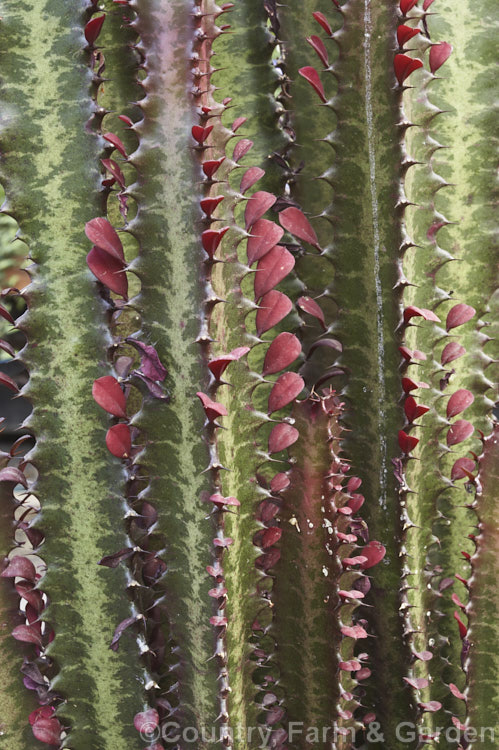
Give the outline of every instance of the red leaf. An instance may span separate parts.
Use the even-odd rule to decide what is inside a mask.
[[[400,0],[400,9],[403,15],[406,15],[408,12],[410,10],[416,5],[418,0]]]
[[[205,394],[201,392],[196,393],[201,402],[207,418],[211,422],[222,416],[227,416],[228,413],[226,408],[221,404],[212,400]]]
[[[111,454],[119,458],[129,458],[131,451],[131,434],[129,426],[126,424],[121,423],[111,427],[107,432],[106,437],[106,445]]]
[[[19,483],[27,489],[28,487],[28,483],[25,474],[17,468],[13,466],[9,466],[0,470],[0,482],[12,482]]]
[[[262,549],[266,549],[272,546],[279,541],[282,535],[282,530],[276,527],[272,527],[265,530],[262,536],[260,545],[259,545]]]
[[[426,388],[430,387],[427,384],[420,381],[415,381],[408,377],[404,377],[401,381],[402,387],[405,393],[409,393],[410,391],[415,390],[422,387]]]
[[[459,303],[452,308],[447,315],[446,324],[446,330],[449,331],[454,328],[464,324],[473,318],[476,312],[476,310],[472,307],[463,303]]]
[[[434,1],[435,0],[424,0],[423,5],[423,10],[426,11],[431,5]]]
[[[366,595],[360,591],[354,590],[338,590],[338,595],[343,599],[363,599]]]
[[[41,718],[32,725],[32,731],[35,738],[39,741],[51,746],[55,746],[59,747],[61,742],[60,737],[62,728],[60,722],[55,718]]]
[[[430,320],[436,322],[440,322],[440,318],[432,311],[425,308],[421,308],[414,306],[409,306],[404,309],[404,323],[407,323],[412,317],[419,316],[426,320]]]
[[[220,627],[226,627],[228,623],[228,621],[226,617],[220,616],[212,616],[209,621],[213,626]]]
[[[247,154],[254,144],[252,140],[246,139],[241,139],[234,148],[233,155],[233,161],[237,162]]]
[[[323,13],[319,12],[313,12],[312,15],[313,17],[326,32],[330,37],[332,34],[332,29],[329,23]]]
[[[121,296],[126,300],[128,293],[128,282],[126,273],[124,269],[123,261],[117,259],[105,251],[98,247],[94,246],[87,256],[87,264],[90,270],[97,279],[112,291]]]
[[[230,362],[239,360],[250,351],[250,347],[238,347],[226,355],[222,355],[208,362],[208,367],[216,379],[219,380]]]
[[[360,670],[361,666],[360,662],[356,660],[351,660],[347,661],[340,661],[338,665],[340,670],[349,672],[354,671]]]
[[[247,120],[247,117],[237,117],[232,124],[231,129],[234,134]]]
[[[295,265],[295,261],[293,255],[286,249],[280,245],[276,245],[259,260],[254,279],[255,300],[259,300],[265,294],[276,286],[288,275]]]
[[[324,315],[322,310],[318,303],[310,297],[306,296],[298,297],[296,304],[300,309],[316,318],[320,323],[323,329],[326,330]]]
[[[296,237],[311,244],[318,249],[320,249],[317,236],[309,221],[301,210],[295,207],[288,207],[279,213],[279,221],[282,227]]]
[[[112,376],[104,376],[94,381],[92,389],[92,394],[95,401],[106,411],[116,417],[126,417],[126,399],[123,391],[117,380]]]
[[[146,344],[139,340],[132,337],[127,337],[125,341],[131,345],[140,352],[140,370],[143,375],[152,380],[163,382],[167,376],[168,372],[160,360],[156,349],[151,345]]]
[[[342,626],[341,631],[344,636],[351,637],[355,639],[363,639],[368,637],[368,633],[362,626],[358,625],[352,626]]]
[[[220,203],[224,200],[224,196],[219,196],[211,198],[206,198],[201,200],[200,203],[201,208],[206,215],[210,217]]]
[[[134,555],[135,549],[127,547],[109,555],[104,556],[99,560],[98,565],[99,565],[111,568],[117,568],[124,560],[128,559]]]
[[[432,660],[433,656],[432,652],[428,651],[424,650],[426,651],[419,652],[413,651],[414,655],[420,660],[424,662]]]
[[[361,569],[368,569],[377,564],[385,557],[386,551],[385,547],[378,541],[373,540],[367,544],[364,548],[360,549],[359,553],[363,556],[367,557],[367,561],[361,564]]]
[[[473,434],[474,428],[472,424],[466,420],[462,419],[463,420],[457,420],[449,429],[447,433],[447,446],[450,447],[466,440]]]
[[[408,396],[405,401],[404,406],[404,410],[407,418],[410,423],[414,422],[415,420],[429,411],[429,407],[424,405],[418,405],[416,401],[412,396]]]
[[[219,230],[213,230],[211,229],[203,231],[201,235],[202,242],[202,246],[209,256],[212,259],[225,233],[230,229],[227,225]]]
[[[241,180],[240,187],[240,191],[242,195],[249,189],[259,180],[265,175],[265,171],[259,167],[250,167],[244,174]]]
[[[29,714],[28,719],[30,725],[34,725],[38,721],[41,719],[47,719],[51,718],[55,712],[55,707],[46,705],[38,708],[34,710]]]
[[[6,320],[13,325],[15,325],[15,322],[13,318],[6,308],[1,305],[0,306],[0,316],[4,318]]]
[[[329,62],[327,50],[322,40],[318,36],[312,35],[306,39],[307,41],[312,47],[325,67],[329,67]]]
[[[133,127],[133,123],[134,124],[130,117],[129,117],[125,115],[119,115],[118,118],[128,126],[126,127]]]
[[[415,448],[419,442],[419,439],[414,436],[407,434],[404,430],[400,430],[398,434],[398,440],[400,448],[402,452],[407,454],[411,452]]]
[[[288,367],[301,354],[301,344],[295,335],[287,332],[282,332],[273,340],[266,353],[263,365],[263,376],[276,373]]]
[[[271,491],[277,493],[281,492],[287,488],[290,484],[290,479],[288,475],[283,472],[278,472],[273,478],[270,483],[270,487]]]
[[[347,504],[354,514],[361,508],[365,501],[364,495],[358,493],[354,493],[349,499]]]
[[[457,342],[449,342],[444,348],[441,355],[441,364],[445,365],[457,359],[462,356],[466,353],[466,349],[461,345]]]
[[[256,191],[248,201],[245,208],[245,226],[247,231],[252,228],[255,223],[276,203],[276,196],[270,193],[263,191]]]
[[[284,233],[283,229],[273,222],[265,219],[259,219],[254,225],[251,230],[251,235],[248,239],[247,244],[247,251],[248,265],[250,266],[269,252],[281,239]]]
[[[436,701],[429,701],[431,702],[422,703],[418,703],[418,706],[424,711],[434,713],[432,712],[436,712],[442,708],[442,704],[440,702]]]
[[[13,578],[18,577],[34,582],[36,578],[36,570],[32,561],[26,557],[17,555],[10,559],[6,568],[1,572],[1,577],[6,578]]]
[[[0,385],[2,385],[17,393],[19,392],[19,388],[13,379],[9,376],[2,372],[0,372]]]
[[[85,233],[88,239],[96,246],[100,249],[105,251],[118,260],[124,262],[124,253],[121,241],[116,231],[107,219],[99,217],[86,223],[85,228]]]
[[[466,638],[467,634],[467,627],[462,621],[458,612],[456,611],[455,610],[453,615],[458,624],[459,632],[461,639],[462,639]]]
[[[408,41],[416,35],[420,33],[420,29],[416,29],[405,25],[399,25],[397,29],[397,39],[399,47],[403,47]]]
[[[323,85],[321,81],[318,73],[316,69],[310,66],[306,66],[299,69],[299,74],[308,82],[309,82],[320,98],[323,103],[326,103],[327,101],[324,91]]]
[[[159,725],[159,713],[154,709],[147,709],[146,711],[136,714],[133,721],[135,729],[142,734],[152,734]]]
[[[284,450],[289,447],[297,441],[299,437],[299,433],[297,429],[286,423],[280,423],[274,426],[269,436],[268,445],[268,450],[270,454],[277,453]]]
[[[225,160],[225,156],[215,160],[208,160],[202,163],[202,167],[203,171],[207,178],[211,180],[213,176],[218,170],[221,165]]]
[[[284,294],[276,290],[272,290],[263,296],[256,317],[256,325],[257,335],[260,336],[265,332],[269,330],[289,314],[292,308],[292,304],[289,298]]]
[[[210,501],[216,505],[220,508],[232,506],[233,507],[239,507],[240,503],[236,498],[231,496],[225,497],[217,493],[210,496]]]
[[[124,144],[119,137],[112,133],[103,133],[103,138],[107,141],[126,159],[127,155]]]
[[[426,678],[419,678],[403,677],[404,681],[412,687],[418,690],[426,688],[429,684],[429,680]]]
[[[12,631],[12,635],[16,640],[24,642],[36,644],[40,648],[42,644],[41,636],[35,626],[29,625],[20,625],[15,627]]]
[[[459,689],[455,684],[451,683],[449,685],[450,692],[457,698],[466,701],[466,697]]]
[[[446,411],[448,420],[462,412],[474,402],[474,396],[469,390],[463,389],[458,389],[449,399]]]
[[[119,623],[114,632],[112,640],[110,645],[110,649],[117,652],[119,648],[119,642],[125,630],[131,626],[138,622],[139,617],[136,615],[125,619]]]
[[[409,75],[411,75],[414,71],[423,66],[423,64],[421,60],[417,58],[412,58],[404,54],[396,54],[394,60],[394,68],[396,77],[399,85],[402,85]]]
[[[206,140],[212,131],[214,126],[203,127],[198,125],[192,126],[191,132],[193,137],[199,144],[203,144]]]
[[[123,190],[126,185],[124,176],[122,171],[119,166],[114,160],[110,159],[101,159],[101,162],[107,171],[109,171],[118,183]],[[98,243],[92,240],[94,244],[98,244]]]
[[[432,73],[433,74],[446,62],[453,50],[452,46],[446,42],[440,42],[431,46],[429,57],[429,66]]]
[[[466,478],[469,478],[469,474],[475,470],[476,464],[474,460],[466,457],[461,457],[455,461],[452,467],[451,472],[451,480],[454,481]]]
[[[296,398],[300,394],[304,387],[304,381],[297,373],[289,372],[284,372],[277,380],[271,390],[268,400],[268,413],[270,414],[283,408]]]
[[[93,46],[98,37],[100,33],[105,19],[105,15],[100,16],[95,16],[90,19],[85,26],[84,31],[85,38],[89,45]]]

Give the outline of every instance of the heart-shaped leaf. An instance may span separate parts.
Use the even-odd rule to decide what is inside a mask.
[[[214,401],[205,394],[201,392],[196,393],[201,402],[206,415],[209,421],[212,422],[218,418],[222,416],[227,416],[228,412],[224,405]]]
[[[276,290],[272,290],[263,296],[256,317],[256,328],[258,336],[269,330],[289,314],[292,308],[292,304],[289,298],[284,294]]]
[[[361,564],[361,568],[368,569],[379,563],[386,555],[386,549],[379,541],[373,540],[364,547],[359,550],[359,553],[363,556],[367,558],[366,562]]]
[[[403,47],[406,43],[416,35],[420,33],[420,29],[413,28],[406,25],[399,25],[397,28],[397,39],[399,47]]]
[[[404,430],[400,430],[398,434],[398,438],[399,446],[403,453],[408,454],[415,448],[419,442],[419,439],[414,436],[407,434]]]
[[[421,60],[417,58],[412,58],[404,54],[397,54],[394,59],[394,68],[396,77],[399,85],[402,85],[409,75],[419,68],[423,67],[423,64]]]
[[[315,300],[308,296],[302,296],[297,299],[296,305],[305,312],[314,317],[319,321],[323,329],[326,330],[324,315],[323,311],[319,305]]]
[[[475,470],[476,466],[476,462],[472,459],[465,457],[461,457],[455,461],[452,467],[451,472],[451,480],[456,481],[462,479],[469,478],[469,474]]]
[[[416,400],[412,396],[408,396],[405,400],[404,405],[404,410],[407,418],[410,423],[414,422],[415,420],[429,411],[429,407],[422,404],[417,404]]]
[[[244,356],[250,351],[250,347],[238,347],[226,355],[222,355],[213,359],[208,362],[208,367],[216,379],[219,380],[230,362],[238,360]]]

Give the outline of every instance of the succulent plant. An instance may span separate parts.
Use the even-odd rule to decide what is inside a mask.
[[[0,384],[33,407],[15,435],[9,429],[0,467],[3,570],[0,583],[0,748],[10,749],[112,750],[226,747],[234,750],[399,747],[493,748],[498,709],[498,429],[493,409],[497,394],[497,251],[493,241],[492,96],[493,1],[372,0],[238,0],[218,6],[211,0],[117,0],[25,3],[3,0],[0,4],[0,180],[5,191],[0,232],[16,223],[15,258],[28,257],[30,284],[2,291],[3,351],[25,370],[27,383],[3,367]]]

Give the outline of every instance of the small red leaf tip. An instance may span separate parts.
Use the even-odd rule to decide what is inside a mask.
[[[297,359],[301,352],[301,346],[300,342],[296,336],[288,332],[282,332],[273,340],[268,349],[265,356],[262,373],[264,376],[276,373],[286,368]]]
[[[85,26],[84,32],[85,38],[89,45],[93,46],[98,37],[100,33],[105,19],[105,14],[100,16],[95,16],[90,19]]]
[[[320,60],[326,68],[329,67],[329,62],[327,50],[323,42],[319,37],[315,35],[311,35],[310,37],[307,37],[307,41],[312,47],[317,54]]]
[[[323,13],[317,11],[312,13],[313,17],[329,36],[331,36],[333,32],[331,27],[328,21]]]
[[[474,396],[468,389],[459,389],[449,399],[446,410],[447,418],[450,419],[462,412],[474,402]]]
[[[201,402],[207,418],[211,422],[222,416],[227,416],[228,414],[226,407],[222,404],[214,401],[205,394],[201,392],[195,393]]]
[[[474,428],[472,424],[466,420],[462,419],[463,420],[458,420],[452,424],[447,433],[447,446],[450,447],[466,440],[474,433]]]
[[[419,439],[414,436],[407,434],[404,430],[400,430],[398,434],[398,438],[399,446],[402,452],[407,454],[411,452],[415,448],[419,442]]]
[[[233,133],[234,133],[247,121],[246,117],[242,116],[235,119],[233,123],[231,128]]]
[[[105,133],[102,137],[107,141],[126,159],[128,158],[124,144],[118,136],[112,133]]]
[[[303,380],[298,374],[291,372],[284,372],[277,380],[271,390],[268,400],[268,412],[270,414],[283,408],[288,405],[291,401],[295,400],[303,389],[305,384]]]
[[[97,404],[106,411],[114,416],[124,418],[126,417],[126,399],[123,391],[117,380],[112,376],[104,376],[94,381],[92,389],[92,395]]]
[[[208,367],[216,379],[219,380],[230,362],[239,360],[250,351],[250,347],[239,347],[226,354],[215,358],[208,362]]]
[[[299,209],[295,207],[288,207],[279,213],[279,221],[282,227],[291,234],[298,238],[321,250],[316,233],[304,213]]]
[[[402,14],[406,15],[415,5],[417,5],[418,0],[400,0],[399,6],[402,13]]]
[[[1,577],[6,578],[13,578],[18,577],[34,582],[36,578],[36,570],[32,561],[28,558],[23,556],[17,555],[9,560],[7,567],[1,572]]]
[[[413,28],[403,24],[398,26],[397,31],[397,39],[399,47],[403,47],[407,42],[415,36],[420,33],[420,29]]]
[[[270,454],[277,453],[286,449],[296,442],[299,437],[299,433],[297,429],[287,423],[280,423],[274,426],[269,436],[268,445],[268,450]]]
[[[209,229],[202,232],[201,239],[203,248],[211,259],[213,259],[216,251],[223,237],[229,229],[231,227],[227,226],[217,230]]]
[[[355,639],[364,639],[368,637],[368,633],[362,626],[358,625],[352,626],[342,626],[341,631],[344,636],[351,637]]]
[[[433,74],[445,63],[451,54],[453,49],[449,43],[445,42],[440,42],[431,46],[429,57],[429,66],[432,73]]]
[[[129,426],[126,424],[121,423],[111,427],[106,434],[106,445],[111,454],[121,459],[128,458],[131,453],[131,432]]]
[[[457,621],[459,632],[461,639],[462,639],[466,638],[467,634],[467,628],[466,626],[461,619],[459,613],[455,610],[453,615],[455,620]]]
[[[477,311],[472,307],[463,303],[459,303],[451,308],[447,316],[446,323],[446,330],[449,331],[456,327],[461,326],[473,318]]]
[[[226,506],[239,507],[241,503],[235,497],[231,496],[225,497],[218,493],[216,493],[210,496],[210,501],[215,505],[222,507]]]
[[[124,262],[124,253],[122,243],[115,229],[106,218],[100,217],[96,217],[85,224],[85,233],[88,239],[96,246],[100,249],[106,252],[118,260]]]
[[[212,131],[214,126],[210,125],[205,127],[198,125],[194,125],[191,130],[192,137],[196,140],[198,144],[202,145],[206,140]]]
[[[316,69],[310,66],[306,66],[299,69],[299,74],[311,85],[318,95],[323,103],[327,102],[322,82],[321,83],[320,77]]]
[[[400,85],[416,70],[424,66],[421,60],[417,58],[412,58],[404,54],[396,54],[394,60],[394,68],[396,77],[399,84]]]
[[[418,690],[426,688],[429,684],[429,680],[426,678],[421,678],[403,677],[404,681],[412,687]]]

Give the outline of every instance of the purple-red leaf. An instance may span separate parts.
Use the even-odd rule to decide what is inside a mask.
[[[290,272],[294,268],[295,262],[293,255],[285,248],[277,244],[261,258],[258,263],[254,279],[254,283],[255,299],[258,300],[280,283]]]
[[[199,144],[203,144],[206,140],[212,131],[214,126],[203,127],[198,125],[192,126],[191,132],[193,137]]]
[[[461,457],[455,461],[452,467],[451,472],[451,480],[454,481],[461,479],[468,478],[470,473],[474,471],[476,467],[476,462],[472,459],[465,457]]]
[[[250,351],[250,347],[238,347],[226,355],[222,355],[213,359],[208,362],[208,367],[216,379],[219,380],[230,362],[239,360]]]
[[[124,631],[131,626],[137,622],[139,618],[135,615],[120,622],[116,628],[110,645],[110,649],[114,651],[118,651],[119,645],[119,641]]]
[[[373,540],[364,547],[359,550],[359,553],[363,556],[367,558],[367,561],[361,564],[361,568],[368,569],[379,563],[386,555],[386,548],[378,541]]]
[[[299,74],[311,85],[318,95],[323,103],[327,101],[322,83],[319,75],[316,69],[310,66],[306,66],[299,69]]]
[[[283,229],[273,222],[265,219],[259,219],[254,225],[251,230],[251,235],[248,239],[247,244],[247,251],[248,265],[250,266],[256,261],[260,259],[270,251],[275,246],[279,243],[284,233]]]
[[[131,451],[131,434],[129,426],[126,424],[120,423],[110,428],[106,434],[106,445],[111,454],[119,458],[129,458]]]
[[[441,703],[437,701],[428,701],[430,702],[422,703],[418,703],[418,705],[423,711],[427,712],[431,712],[431,713],[439,711],[442,707]]]
[[[353,493],[349,499],[347,504],[354,514],[361,508],[365,501],[364,495],[357,493]]]
[[[238,507],[240,506],[240,502],[235,497],[231,496],[225,497],[218,493],[217,493],[210,496],[210,501],[215,505],[220,508],[227,506]]]
[[[229,229],[228,225],[218,230],[213,230],[211,229],[203,231],[201,235],[202,242],[202,246],[209,256],[212,259],[224,235]]]
[[[459,632],[461,639],[465,639],[468,631],[466,626],[461,619],[459,613],[455,610],[453,615],[455,620],[457,621]]]
[[[400,448],[402,452],[407,454],[411,452],[415,448],[419,442],[419,439],[414,436],[407,434],[404,430],[400,430],[398,434],[398,440]]]
[[[397,39],[399,47],[403,47],[408,41],[416,35],[420,33],[420,29],[413,28],[406,25],[399,25],[397,29]]]
[[[232,124],[231,129],[234,134],[247,120],[248,119],[245,117],[241,116],[241,117],[236,118]]]
[[[280,472],[274,476],[270,483],[270,488],[273,492],[277,493],[281,492],[289,487],[290,483],[289,475],[283,472]]]
[[[256,325],[257,335],[260,336],[264,333],[280,322],[292,310],[292,304],[289,298],[284,294],[276,290],[272,290],[263,296],[256,317]]]
[[[100,33],[105,19],[105,15],[100,16],[95,16],[90,19],[85,26],[84,31],[85,38],[89,45],[93,46],[98,37]]]
[[[476,312],[474,308],[464,303],[460,303],[452,307],[447,316],[446,323],[446,330],[449,331],[454,328],[464,324],[473,318]]]
[[[154,709],[147,709],[146,711],[136,714],[133,721],[135,729],[142,734],[152,734],[159,725],[159,713]]]
[[[466,701],[466,697],[459,689],[455,684],[451,683],[449,685],[450,692],[457,698],[461,700]]]
[[[289,447],[297,441],[299,437],[299,433],[297,429],[287,423],[280,423],[274,426],[269,436],[268,445],[268,450],[270,454],[277,453]]]
[[[399,6],[401,11],[403,15],[406,15],[408,12],[410,10],[416,5],[418,0],[400,0],[400,2]]]
[[[141,360],[140,369],[144,376],[154,381],[158,381],[163,382],[168,374],[167,370],[161,362],[158,354],[155,348],[151,345],[146,344],[139,340],[129,337],[125,340],[140,352],[140,356]]]
[[[37,740],[50,746],[54,746],[59,747],[61,742],[60,736],[62,728],[60,723],[57,718],[41,718],[34,722],[32,726],[32,731],[34,736]]]
[[[284,372],[277,380],[271,390],[268,401],[268,412],[270,414],[283,408],[296,398],[304,388],[304,381],[298,374],[291,372]]]
[[[208,160],[202,163],[202,167],[203,171],[207,178],[211,180],[213,176],[218,170],[221,165],[225,160],[225,156],[215,160]]]
[[[37,646],[41,647],[42,643],[41,635],[35,627],[31,625],[27,625],[23,624],[15,627],[12,631],[12,635],[16,640],[24,642],[36,644]]]
[[[420,308],[415,306],[409,306],[404,309],[404,323],[407,323],[412,317],[419,316],[423,317],[423,319],[432,321],[436,322],[440,322],[440,318],[432,311],[428,309],[424,308]]]
[[[103,557],[98,563],[99,565],[111,568],[117,568],[122,561],[130,558],[134,553],[134,548],[124,548],[109,555]]]
[[[429,57],[429,66],[432,73],[433,74],[446,62],[453,50],[452,46],[446,42],[440,42],[431,46]]]
[[[6,578],[11,578],[20,577],[26,580],[35,582],[36,576],[36,570],[32,561],[28,558],[23,556],[17,555],[9,560],[7,567],[1,572],[1,577]]]
[[[429,684],[429,680],[426,678],[417,678],[403,677],[404,681],[412,687],[417,690],[426,688]]]
[[[107,141],[127,160],[127,155],[124,144],[118,136],[110,132],[103,134],[103,138]]]
[[[272,546],[279,541],[282,535],[282,530],[277,527],[270,527],[265,530],[261,538],[260,546],[262,549],[266,549]]]
[[[196,393],[201,402],[207,418],[211,422],[222,416],[227,416],[228,413],[226,408],[221,404],[212,400],[205,394],[201,392]]]
[[[234,148],[232,159],[237,162],[247,154],[254,144],[252,140],[246,139],[241,139]]]
[[[0,371],[0,385],[2,385],[17,393],[19,392],[19,387],[11,377]]]
[[[466,440],[473,434],[474,428],[472,424],[466,420],[462,419],[463,420],[457,420],[449,429],[447,433],[447,445],[450,447]]]
[[[317,236],[309,221],[302,211],[292,206],[285,209],[279,213],[279,221],[282,227],[296,237],[306,242],[320,250],[320,247]]]
[[[276,203],[276,196],[265,191],[256,191],[248,201],[245,208],[245,226],[247,231],[251,229],[256,222]]]
[[[126,417],[126,400],[122,389],[117,380],[112,376],[104,376],[94,381],[92,389],[92,394],[95,401],[106,411],[114,416],[123,418]]]
[[[407,418],[410,423],[414,422],[415,420],[429,411],[429,407],[424,405],[418,405],[416,401],[412,396],[408,396],[405,401],[404,406],[404,410]]]
[[[12,466],[8,466],[0,470],[0,482],[14,482],[20,484],[27,489],[28,485],[27,479],[25,475],[21,470],[16,467]]]
[[[109,171],[114,178],[118,183],[123,190],[126,185],[124,176],[122,171],[119,166],[114,160],[110,159],[101,159],[101,162],[107,171]],[[99,244],[93,240],[94,244]]]
[[[463,389],[458,389],[449,399],[446,410],[447,418],[450,419],[462,412],[474,402],[474,396],[469,390]]]
[[[462,356],[466,353],[466,349],[461,345],[457,342],[449,342],[444,348],[441,355],[441,364],[445,365],[457,359]]]
[[[327,50],[323,42],[317,35],[312,35],[306,39],[307,41],[312,47],[325,67],[329,67],[329,62]]]
[[[219,196],[215,197],[211,197],[200,200],[200,204],[201,208],[206,215],[210,217],[220,203],[224,200],[224,196]]]
[[[402,85],[409,75],[411,75],[414,71],[423,66],[423,64],[421,60],[417,58],[412,58],[404,54],[396,54],[394,60],[394,68],[396,77],[399,84]]]
[[[316,318],[320,323],[323,329],[326,330],[324,314],[321,308],[317,302],[310,297],[306,296],[302,296],[297,299],[296,305],[301,309]]]
[[[312,13],[313,17],[326,32],[330,37],[332,34],[332,29],[328,21],[323,13],[317,11]]]
[[[265,171],[259,167],[250,167],[244,174],[241,180],[240,187],[240,191],[242,195],[249,189],[259,180],[265,175]]]
[[[368,637],[368,633],[362,626],[358,625],[352,626],[342,626],[341,631],[344,636],[351,637],[355,639],[364,639]]]
[[[276,373],[288,367],[301,354],[301,344],[295,335],[287,332],[282,332],[271,343],[266,353],[263,365],[263,376]]]
[[[112,291],[126,299],[128,295],[128,282],[126,273],[124,270],[123,261],[118,259],[101,248],[94,246],[87,256],[87,264],[90,270],[95,277]]]
[[[13,318],[6,308],[1,305],[0,306],[0,316],[4,318],[6,320],[13,325],[15,325],[15,322]]]

